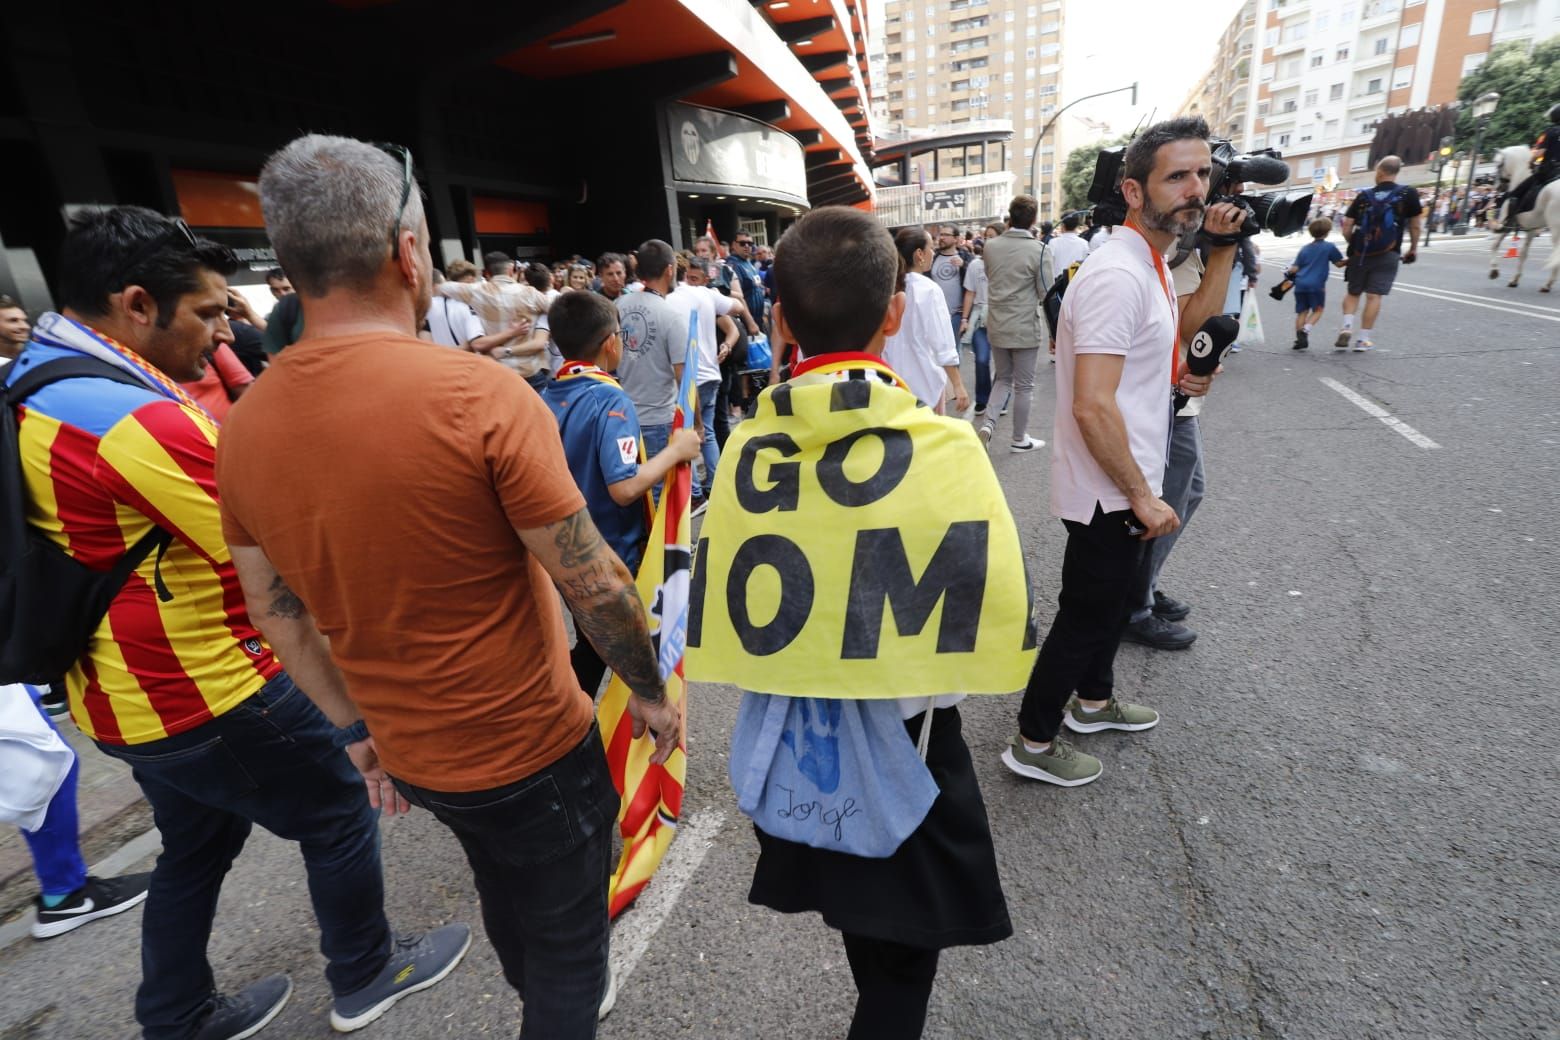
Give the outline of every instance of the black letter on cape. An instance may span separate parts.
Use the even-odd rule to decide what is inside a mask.
[[[975,648],[986,582],[988,521],[964,521],[951,524],[918,582],[913,575],[900,531],[894,528],[863,530],[857,534],[841,655],[843,659],[875,659],[878,654],[885,604],[891,607],[899,636],[919,635],[939,600],[943,602],[936,649],[938,653],[972,652]]]

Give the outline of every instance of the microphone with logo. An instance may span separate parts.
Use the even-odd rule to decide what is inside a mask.
[[[1187,351],[1187,371],[1191,374],[1200,376],[1212,374],[1220,365],[1239,335],[1239,320],[1234,316],[1221,314],[1209,318],[1192,338]],[[1174,411],[1179,412],[1189,399],[1187,394],[1176,391],[1174,395]]]

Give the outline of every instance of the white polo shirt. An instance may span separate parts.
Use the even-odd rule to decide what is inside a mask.
[[[667,301],[686,310],[690,321],[697,315],[699,346],[699,363],[694,382],[700,385],[721,380],[721,374],[718,356],[719,340],[715,318],[728,314],[734,306],[734,299],[706,286],[696,286],[681,281],[670,295],[666,296]]]
[[[1178,319],[1173,286],[1162,285],[1152,259],[1152,246],[1133,229],[1120,226],[1109,241],[1091,253],[1064,295],[1056,342],[1056,406],[1052,461],[1051,504],[1054,515],[1088,524],[1098,504],[1106,513],[1129,509],[1128,500],[1090,454],[1073,415],[1074,379],[1078,354],[1114,354],[1126,357],[1115,398],[1125,423],[1130,450],[1153,494],[1161,495],[1170,430],[1172,353],[1176,346]]]
[[[951,328],[943,292],[929,277],[912,271],[905,279],[906,307],[899,331],[885,339],[882,358],[906,383],[920,402],[935,410],[942,404],[948,378],[943,366],[959,364],[958,345]]]

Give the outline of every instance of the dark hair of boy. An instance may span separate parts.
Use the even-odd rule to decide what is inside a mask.
[[[545,292],[552,288],[552,272],[546,265],[539,262],[532,262],[525,268],[525,278],[528,284],[539,291]]]
[[[636,252],[637,262],[637,273],[641,280],[647,281],[660,278],[674,263],[674,253],[671,246],[663,240],[651,239],[641,244]]]
[[[825,206],[812,210],[790,227],[776,246],[773,277],[776,299],[783,307],[786,323],[806,356],[862,349],[871,343],[882,324],[895,291],[896,270],[901,262],[887,229],[864,212],[844,206]]]
[[[166,328],[175,315],[180,297],[201,289],[200,272],[205,268],[225,276],[235,273],[239,264],[230,249],[205,239],[193,239],[186,227],[152,210],[135,206],[85,210],[71,219],[60,256],[59,296],[62,306],[84,317],[98,317],[108,313],[110,296],[133,284],[143,287],[157,303],[157,327]]]
[[[504,275],[509,273],[514,263],[513,259],[503,252],[499,251],[492,251],[484,254],[484,268],[487,274],[491,276]]]
[[[1325,217],[1320,217],[1310,222],[1307,229],[1309,234],[1315,239],[1320,240],[1324,239],[1331,233],[1333,226],[1331,220]]]
[[[619,317],[615,305],[600,294],[584,292],[571,292],[560,295],[549,308],[548,315],[550,335],[563,357],[571,361],[593,361],[599,354],[601,346],[619,328]]]
[[[1076,232],[1080,226],[1081,220],[1077,213],[1070,213],[1063,218],[1061,222],[1061,226],[1065,232]]]
[[[913,265],[915,252],[930,246],[930,236],[923,228],[912,226],[900,229],[894,236],[894,245],[903,261],[907,272]]]

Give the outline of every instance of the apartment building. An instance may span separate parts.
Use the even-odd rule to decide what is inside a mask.
[[[1256,110],[1257,79],[1255,72],[1258,0],[1247,0],[1222,32],[1211,64],[1194,85],[1175,115],[1202,115],[1215,135],[1228,138],[1240,149],[1249,147]]]
[[[1510,40],[1538,40],[1560,33],[1560,0],[1262,0],[1260,54],[1250,146],[1279,148],[1291,165],[1293,185],[1319,182],[1330,167],[1344,180],[1366,172],[1376,124],[1384,115],[1454,102],[1461,79],[1482,64],[1493,44]],[[1411,164],[1425,157],[1404,156]]]
[[[886,0],[884,11],[882,79],[877,81],[879,128],[892,136],[935,135],[969,123],[1010,120],[1014,132],[1010,143],[991,142],[981,147],[937,150],[929,169],[922,160],[911,175],[922,182],[1006,170],[1014,172],[1014,188],[1035,192],[1044,215],[1054,215],[1060,198],[1060,176],[1067,143],[1062,120],[1037,144],[1038,133],[1062,103],[1063,0]],[[1031,183],[1038,165],[1038,190]]]

